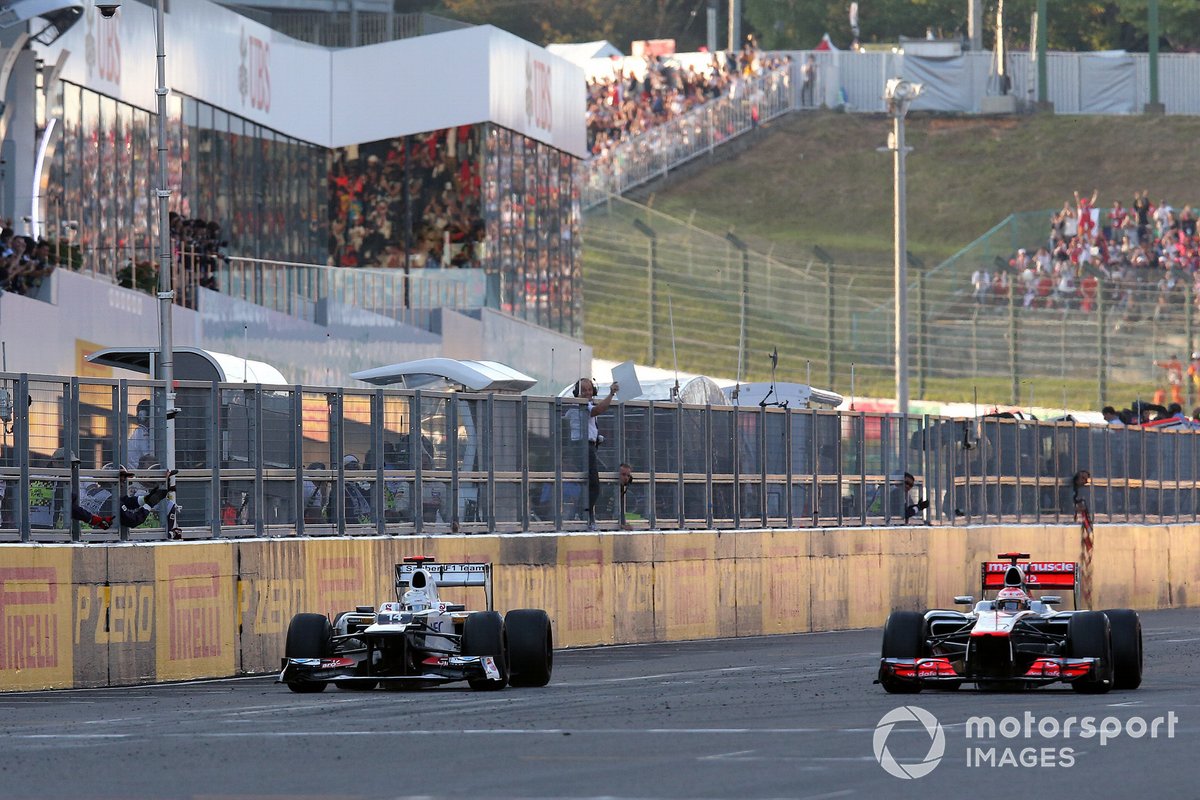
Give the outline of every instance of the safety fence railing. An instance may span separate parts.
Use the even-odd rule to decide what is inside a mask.
[[[582,206],[586,210],[604,201],[611,195],[618,195],[658,177],[698,156],[712,152],[715,148],[793,109],[795,103],[791,73],[793,65],[789,64],[758,76],[732,83],[728,94],[708,102],[676,118],[622,141],[608,152],[594,156],[583,164]]]
[[[1000,417],[954,419],[761,407],[743,408],[626,401],[598,418],[603,441],[598,450],[602,488],[595,507],[600,528],[684,529],[993,523],[1070,522],[1078,493],[1099,522],[1195,523],[1200,502],[1200,438],[1192,431],[1109,427]],[[575,398],[180,382],[177,392],[176,438],[178,523],[186,539],[304,535],[381,535],[579,530],[587,524],[588,446],[581,436],[586,406]],[[122,515],[120,499],[165,488],[163,388],[154,382],[0,373],[3,437],[0,441],[0,541],[130,541],[162,539],[169,500],[123,503],[134,514]],[[630,464],[634,481],[621,493],[616,478],[620,463]],[[913,490],[904,490],[905,471],[916,477]]]

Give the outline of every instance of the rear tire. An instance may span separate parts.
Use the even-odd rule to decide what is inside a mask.
[[[1069,619],[1067,642],[1067,656],[1074,658],[1096,657],[1100,662],[1100,669],[1094,677],[1078,679],[1071,683],[1072,689],[1080,693],[1099,694],[1108,692],[1113,687],[1113,662],[1109,620],[1103,612],[1088,611],[1074,614]]]
[[[467,656],[492,656],[501,676],[499,680],[493,680],[485,677],[468,679],[471,689],[493,691],[503,689],[508,683],[508,656],[504,620],[497,611],[473,612],[465,620],[462,641],[462,655]]]
[[[889,616],[883,631],[882,658],[920,658],[924,655],[925,643],[925,619],[922,613],[910,611],[894,611]],[[884,689],[890,693],[919,693],[922,687],[919,681],[901,680],[886,672],[881,665],[879,680]]]
[[[509,651],[509,685],[516,687],[542,687],[550,682],[553,665],[553,636],[551,622],[545,610],[535,609],[510,610],[505,616],[504,623],[507,632]]]
[[[1110,624],[1112,659],[1114,672],[1113,681],[1113,688],[1120,690],[1136,690],[1142,682],[1143,654],[1142,629],[1139,616],[1135,611],[1128,609],[1115,609],[1103,611]]]
[[[294,616],[288,628],[285,647],[285,657],[290,658],[327,658],[333,655],[332,634],[332,627],[327,617],[320,614],[302,613]],[[288,682],[288,688],[295,693],[318,693],[324,691],[327,684],[323,682]]]

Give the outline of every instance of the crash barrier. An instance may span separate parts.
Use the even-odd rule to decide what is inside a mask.
[[[956,528],[904,527],[888,529],[649,532],[549,535],[247,540],[186,543],[109,544],[90,547],[30,544],[5,547],[0,565],[0,690],[103,686],[268,672],[278,669],[289,621],[296,612],[336,613],[394,598],[392,566],[408,555],[430,555],[441,561],[493,562],[496,608],[544,607],[553,619],[557,646],[686,640],[880,626],[893,608],[946,607],[955,595],[978,593],[981,563],[1011,549],[1032,553],[1035,560],[1079,561],[1079,528],[1066,525]],[[1097,607],[1163,608],[1196,604],[1191,594],[1200,575],[1200,541],[1189,528],[1098,526],[1094,536],[1093,595]],[[446,599],[480,609],[483,595],[468,589],[444,591]]]
[[[597,450],[603,486],[596,510],[602,527],[616,528],[622,512],[615,472],[622,461],[631,464],[634,480],[625,497],[625,521],[634,529],[845,527],[902,523],[906,506],[919,512],[914,522],[959,524],[1067,522],[1074,518],[1076,496],[1087,503],[1097,523],[1195,523],[1200,505],[1200,433],[1191,429],[1095,426],[1000,416],[960,419],[767,407],[702,406],[636,401],[615,404],[597,419],[603,441]],[[390,535],[582,530],[587,524],[586,404],[583,399],[371,389],[288,387],[179,381],[177,385],[175,431],[179,523],[186,538],[312,535]],[[164,539],[162,504],[133,530],[120,526],[120,493],[145,493],[165,483],[164,392],[156,382],[0,374],[0,409],[7,409],[0,445],[0,542]],[[117,466],[139,470],[122,488]],[[92,524],[91,515],[114,517],[110,530]],[[913,491],[904,493],[904,472],[917,477]],[[88,513],[81,522],[71,512],[80,503]],[[1091,474],[1087,484],[1074,480],[1082,470]]]

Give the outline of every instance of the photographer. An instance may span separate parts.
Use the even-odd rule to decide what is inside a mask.
[[[588,521],[588,530],[596,530],[595,508],[598,500],[600,488],[598,448],[603,439],[599,432],[595,418],[609,409],[614,396],[619,390],[619,384],[615,381],[609,386],[609,394],[599,401],[595,401],[596,391],[592,378],[580,378],[573,387],[573,396],[587,400],[586,429],[588,444],[588,487],[589,491],[587,503]],[[580,414],[571,414],[571,441],[579,441],[584,431],[584,427],[581,423]],[[572,409],[577,412],[583,409]]]

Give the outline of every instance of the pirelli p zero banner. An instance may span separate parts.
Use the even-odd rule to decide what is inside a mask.
[[[1051,567],[1073,561],[1080,542],[1073,526],[741,531],[731,536],[699,531],[557,535],[296,539],[84,545],[0,544],[0,691],[117,685],[270,672],[278,669],[291,616],[304,611],[329,615],[393,599],[394,564],[417,554],[444,562],[491,562],[496,609],[545,608],[552,618],[557,647],[659,641],[879,626],[894,607],[929,608],[978,589],[980,564],[1013,549],[1031,553],[1035,563]],[[1186,530],[1168,527],[1107,526],[1096,539],[1092,593],[1097,607],[1160,608],[1187,604],[1200,564],[1200,542]],[[462,587],[447,591],[447,599],[482,608],[483,592]]]

